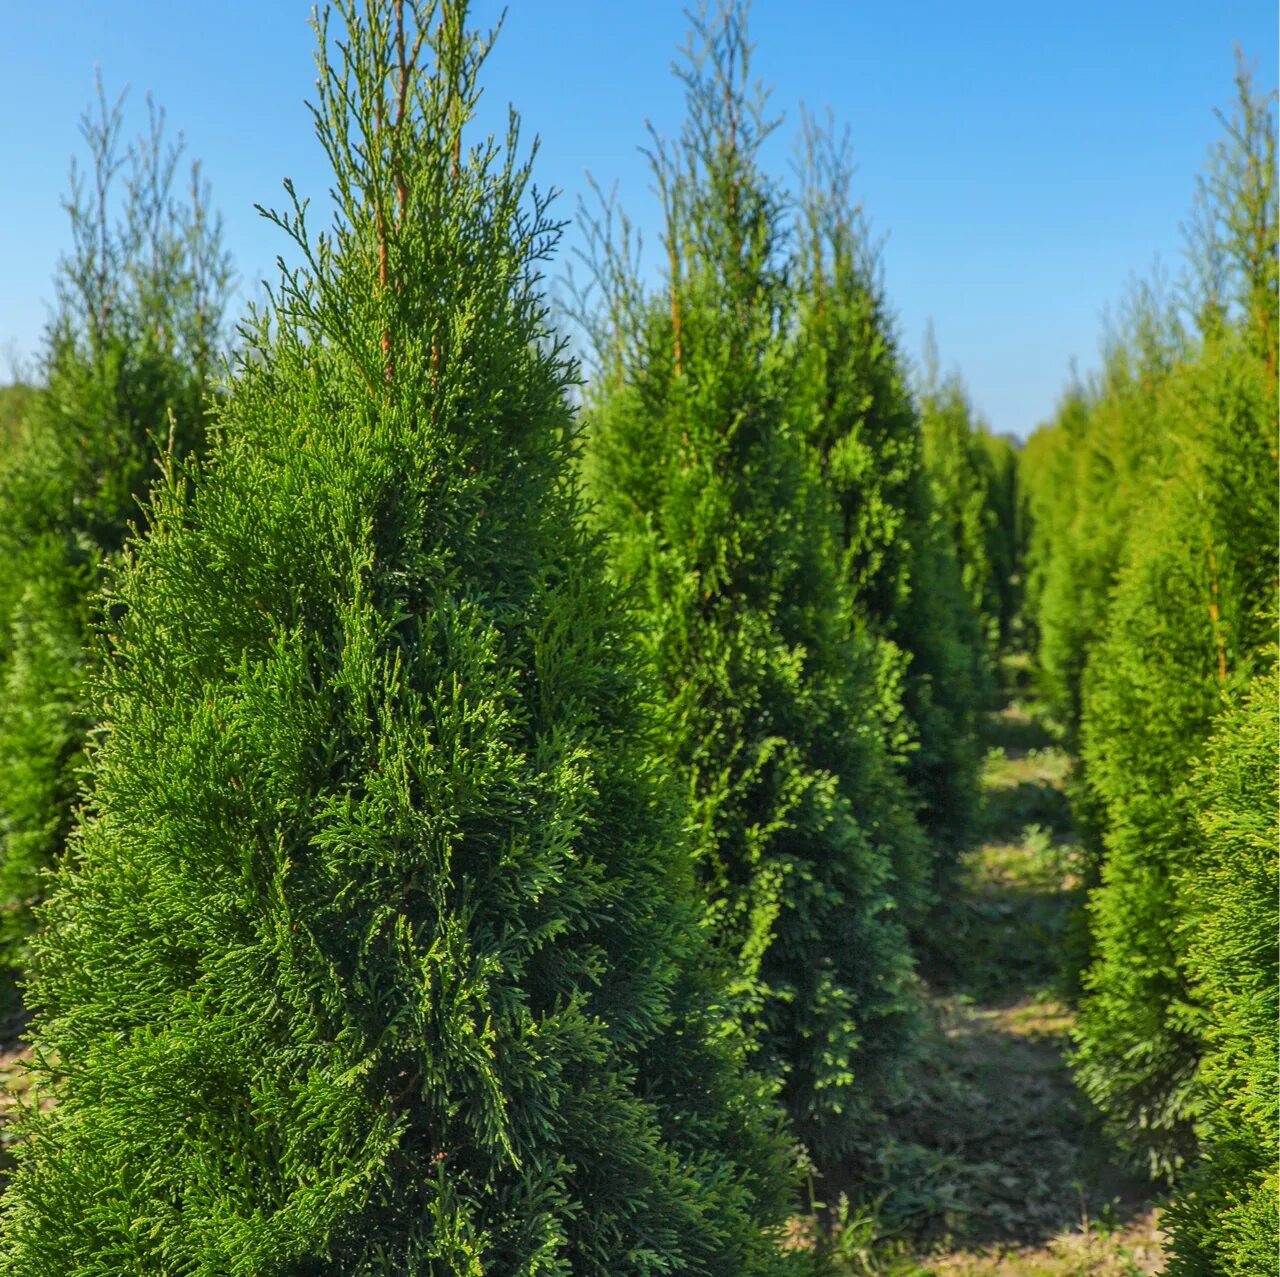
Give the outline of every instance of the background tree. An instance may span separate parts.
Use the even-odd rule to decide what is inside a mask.
[[[877,248],[851,196],[853,168],[847,138],[805,116],[801,157],[801,215],[791,279],[797,292],[795,406],[822,481],[836,503],[840,521],[843,579],[851,613],[883,649],[882,718],[901,722],[900,735],[889,744],[898,755],[933,845],[953,852],[971,833],[976,804],[978,752],[976,729],[986,662],[977,618],[963,592],[954,552],[943,534],[924,464],[920,421],[885,294]],[[917,878],[935,877],[950,857],[938,853],[931,871]],[[907,914],[918,914],[922,900],[907,901]]]
[[[1088,786],[1103,817],[1101,885],[1091,898],[1094,950],[1078,1032],[1077,1073],[1085,1089],[1125,1140],[1156,1172],[1174,1174],[1193,1154],[1209,1108],[1199,1071],[1212,1011],[1200,1001],[1187,947],[1194,931],[1182,914],[1190,902],[1176,884],[1200,879],[1202,798],[1194,776],[1217,715],[1271,666],[1274,639],[1277,502],[1276,352],[1258,346],[1259,322],[1248,300],[1260,298],[1274,270],[1277,219],[1275,172],[1256,185],[1272,131],[1241,124],[1269,111],[1244,84],[1231,136],[1254,136],[1256,150],[1236,153],[1234,178],[1216,184],[1224,225],[1236,220],[1236,205],[1251,207],[1272,245],[1260,253],[1255,239],[1238,242],[1218,277],[1239,279],[1239,302],[1203,328],[1195,345],[1171,366],[1156,393],[1141,400],[1142,436],[1158,439],[1163,471],[1153,477],[1149,462],[1146,497],[1127,520],[1122,559],[1102,636],[1088,656],[1083,681],[1081,736]]]
[[[142,519],[141,500],[160,474],[155,459],[163,446],[178,458],[203,447],[210,379],[216,369],[232,272],[197,164],[185,195],[176,187],[183,145],[165,142],[163,114],[148,102],[148,130],[129,146],[123,144],[123,98],[109,105],[99,82],[97,107],[81,120],[90,163],[87,172],[73,165],[69,200],[72,250],[59,266],[56,313],[47,338],[42,388],[24,415],[21,434],[0,473],[0,962],[13,973],[21,970],[44,871],[62,851],[70,828],[85,740],[94,720],[84,683],[92,665],[88,640],[101,615],[96,600],[104,567],[120,554],[130,529]]]
[[[650,159],[666,217],[662,284],[650,292],[637,281],[626,239],[611,239],[609,222],[595,223],[596,277],[603,284],[601,309],[590,318],[599,370],[588,391],[586,472],[599,523],[608,534],[614,574],[635,593],[644,611],[643,638],[656,685],[651,707],[653,748],[687,789],[709,928],[736,972],[735,1004],[767,1069],[782,1080],[784,1100],[802,1140],[823,1168],[857,1151],[870,1116],[895,1088],[915,1023],[916,1002],[905,930],[895,906],[895,872],[918,872],[919,835],[884,739],[880,651],[849,618],[835,511],[813,472],[807,442],[788,414],[794,401],[793,294],[786,272],[782,194],[760,169],[759,149],[771,130],[764,92],[752,85],[744,5],[731,3],[700,14],[678,73],[685,88],[686,121],[676,142],[655,140]]]
[[[384,2],[320,17],[316,133],[334,168],[335,223],[313,235],[303,200],[274,215],[301,255],[251,329],[205,465],[168,464],[165,481],[109,597],[111,655],[95,703],[109,727],[92,753],[92,799],[46,912],[32,979],[40,1082],[54,1091],[54,1108],[29,1113],[16,1176],[4,1198],[3,1256],[10,1274],[515,1274],[771,1274],[784,1263],[774,1241],[789,1184],[759,1084],[743,1071],[690,907],[686,865],[637,732],[625,617],[583,524],[571,470],[575,432],[565,393],[577,374],[549,330],[537,272],[558,236],[511,126],[504,140],[467,141],[487,45],[466,31],[464,6]]]
[[[1115,590],[1107,631],[1089,662],[1085,680],[1082,746],[1089,784],[1105,814],[1102,884],[1090,901],[1095,956],[1080,1017],[1077,1074],[1089,1095],[1127,1141],[1159,1173],[1173,1172],[1194,1150],[1194,1126],[1202,1105],[1195,1082],[1202,1027],[1185,977],[1174,882],[1193,853],[1199,801],[1190,778],[1216,712],[1258,672],[1272,638],[1269,616],[1275,607],[1273,554],[1277,514],[1273,392],[1264,369],[1237,346],[1209,349],[1203,361],[1180,371],[1166,404],[1165,428],[1180,441],[1181,463],[1160,486],[1135,526]]]
[[[983,643],[986,699],[992,698],[997,657],[1008,636],[1001,630],[1010,583],[1000,578],[1012,565],[1002,542],[1000,511],[1001,494],[992,461],[994,444],[987,442],[990,434],[978,420],[960,376],[938,377],[936,352],[930,335],[920,399],[924,462],[941,533],[958,565],[965,597],[979,624]]]

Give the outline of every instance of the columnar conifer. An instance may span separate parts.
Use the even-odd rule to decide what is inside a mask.
[[[962,591],[957,560],[940,525],[924,466],[920,421],[884,291],[876,245],[851,200],[852,166],[847,146],[829,129],[806,117],[804,128],[802,213],[793,279],[798,293],[796,417],[803,426],[821,478],[837,504],[841,528],[842,573],[855,621],[865,626],[884,651],[883,716],[892,723],[901,700],[902,738],[894,742],[932,841],[955,850],[971,831],[977,784],[976,718],[980,703],[985,658],[976,615]]]
[[[549,331],[536,273],[558,234],[519,154],[515,117],[504,140],[468,142],[486,44],[466,32],[464,6],[387,0],[321,17],[315,128],[334,169],[334,228],[316,235],[304,200],[273,216],[301,253],[247,339],[206,466],[171,466],[110,598],[112,655],[96,694],[106,731],[93,751],[91,804],[48,906],[33,979],[40,1078],[57,1102],[30,1117],[4,1210],[4,1270],[14,1274],[458,1274],[742,1274],[775,1272],[781,1260],[771,1235],[787,1186],[757,1084],[742,1071],[690,910],[686,866],[637,733],[625,618],[581,519],[573,474],[572,368]]]
[[[921,396],[921,418],[924,462],[941,532],[958,564],[963,590],[972,613],[977,616],[985,654],[986,696],[990,698],[996,659],[1006,635],[1002,628],[1008,584],[1000,578],[1010,565],[1001,540],[1000,495],[987,428],[979,420],[962,380],[956,373],[939,379],[931,338]]]
[[[1201,361],[1178,373],[1166,404],[1166,426],[1180,441],[1181,461],[1134,526],[1111,606],[1107,632],[1093,653],[1085,677],[1082,745],[1090,784],[1105,814],[1103,882],[1090,903],[1095,950],[1080,1021],[1077,1071],[1086,1091],[1126,1140],[1156,1171],[1171,1172],[1193,1152],[1195,1121],[1202,1107],[1195,1082],[1201,1024],[1183,967],[1175,883],[1194,855],[1198,799],[1190,776],[1223,697],[1234,697],[1260,668],[1272,638],[1276,509],[1274,390],[1263,367],[1233,342],[1208,349]]]
[[[165,144],[163,115],[151,108],[149,131],[135,144],[122,148],[123,100],[109,106],[100,86],[98,108],[81,122],[91,161],[87,175],[74,169],[69,202],[74,248],[59,266],[57,315],[50,329],[44,369],[46,384],[33,399],[0,480],[0,964],[20,970],[44,872],[63,848],[70,826],[85,738],[93,719],[85,686],[103,568],[119,554],[130,527],[142,518],[139,501],[159,475],[156,458],[163,447],[184,456],[204,443],[207,383],[213,371],[231,271],[197,166],[186,198],[174,189],[182,147]]]
[[[894,862],[906,839],[917,838],[878,721],[879,652],[848,616],[834,509],[814,475],[804,434],[790,418],[795,364],[788,335],[793,313],[782,239],[783,196],[759,168],[759,149],[769,130],[763,97],[752,92],[744,6],[732,3],[698,21],[681,73],[688,117],[676,142],[656,142],[651,158],[666,214],[666,269],[659,289],[640,287],[618,242],[597,244],[606,302],[595,330],[599,373],[590,391],[586,466],[598,519],[609,534],[614,573],[636,593],[646,612],[644,640],[657,686],[651,713],[654,746],[688,791],[709,926],[737,972],[736,1003],[767,1067],[783,1079],[785,1098],[800,1136],[823,1166],[853,1151],[868,1115],[895,1083],[916,1010],[904,927],[894,911]]]
[[[1245,78],[1233,131],[1253,139],[1230,180],[1217,188],[1224,223],[1240,221],[1239,208],[1249,209],[1250,239],[1222,244],[1223,259],[1215,276],[1234,280],[1232,304],[1220,313],[1212,310],[1196,351],[1171,369],[1155,402],[1155,430],[1166,451],[1165,474],[1131,522],[1104,635],[1090,654],[1083,681],[1082,745],[1089,787],[1102,814],[1104,858],[1101,886],[1090,901],[1095,950],[1079,1026],[1078,1074],[1085,1089],[1120,1133],[1159,1172],[1174,1172],[1193,1152],[1206,1101],[1197,1077],[1208,1012],[1198,1001],[1187,958],[1177,882],[1196,879],[1200,799],[1193,776],[1216,714],[1269,666],[1275,637],[1277,496],[1276,351],[1260,347],[1258,335],[1276,328],[1252,307],[1273,305],[1255,280],[1273,277],[1278,244],[1273,130]]]

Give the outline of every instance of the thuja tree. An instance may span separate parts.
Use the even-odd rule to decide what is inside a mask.
[[[1267,1272],[1277,1253],[1276,1084],[1278,985],[1276,938],[1280,923],[1277,901],[1280,873],[1276,753],[1278,684],[1274,670],[1255,679],[1246,698],[1216,723],[1205,761],[1193,783],[1201,809],[1195,860],[1177,884],[1187,971],[1197,1002],[1207,1010],[1198,1083],[1204,1094],[1200,1163],[1175,1194],[1167,1217],[1173,1225],[1169,1271],[1182,1277],[1245,1276]]]
[[[1061,408],[1060,464],[1040,490],[1061,517],[1041,524],[1037,592],[1038,665],[1041,687],[1049,707],[1074,744],[1080,723],[1083,680],[1093,647],[1106,631],[1109,604],[1131,523],[1164,472],[1169,447],[1162,403],[1173,368],[1188,356],[1187,337],[1171,299],[1157,279],[1131,285],[1106,341],[1104,371],[1087,395],[1069,394]],[[1056,495],[1052,484],[1065,489]]]
[[[963,383],[957,374],[938,377],[936,354],[930,337],[920,398],[924,461],[941,531],[958,564],[965,597],[972,612],[978,616],[985,658],[984,665],[989,682],[1001,642],[1001,603],[1000,560],[992,553],[999,540],[998,502],[989,453],[980,439],[986,428],[980,424]]]
[[[1085,443],[1093,397],[1091,387],[1076,380],[1064,393],[1051,420],[1037,428],[1024,444],[1019,465],[1019,481],[1026,517],[1025,545],[1021,565],[1023,579],[1021,617],[1025,640],[1038,665],[1043,638],[1043,608],[1048,579],[1075,517],[1080,493],[1074,480],[1076,460]],[[1046,696],[1043,669],[1038,667],[1039,692]]]
[[[863,1124],[895,1082],[916,1014],[905,933],[895,909],[895,860],[919,839],[883,739],[877,650],[849,624],[831,501],[812,476],[805,439],[788,419],[795,362],[789,349],[790,293],[781,261],[782,197],[759,168],[759,149],[768,131],[762,97],[751,94],[744,7],[733,4],[701,17],[682,70],[688,118],[675,143],[655,143],[651,161],[666,213],[667,270],[658,289],[644,291],[607,223],[595,223],[598,276],[606,286],[594,330],[599,372],[590,389],[586,466],[597,517],[609,534],[614,574],[633,590],[645,611],[644,638],[655,685],[651,708],[652,746],[688,791],[709,929],[737,973],[734,1001],[766,1068],[783,1080],[785,1101],[801,1137],[822,1166],[854,1150]]]
[[[12,455],[23,435],[34,404],[38,398],[39,392],[36,386],[16,379],[12,384],[0,386],[0,464],[5,464]]]
[[[1132,524],[1103,639],[1091,654],[1084,681],[1082,740],[1090,785],[1105,815],[1103,882],[1091,901],[1095,957],[1087,978],[1079,1031],[1078,1074],[1086,1090],[1125,1139],[1159,1171],[1172,1172],[1191,1155],[1206,1102],[1196,1078],[1206,1019],[1186,964],[1189,933],[1181,926],[1177,880],[1195,876],[1199,802],[1193,771],[1218,709],[1269,666],[1274,639],[1277,502],[1276,352],[1258,334],[1276,335],[1275,323],[1255,310],[1275,306],[1264,282],[1273,276],[1278,245],[1273,130],[1266,104],[1255,99],[1244,81],[1233,134],[1251,139],[1216,188],[1222,222],[1248,225],[1249,236],[1223,242],[1220,276],[1235,280],[1235,301],[1206,326],[1197,354],[1172,371],[1161,398],[1158,428],[1174,461]]]
[[[778,1144],[713,1002],[720,997],[690,916],[684,861],[641,747],[624,625],[571,482],[573,369],[548,331],[536,271],[557,236],[511,128],[504,141],[463,141],[487,44],[467,33],[462,7],[386,2],[321,18],[315,129],[333,167],[334,227],[313,234],[303,200],[276,216],[300,255],[247,340],[207,464],[193,476],[174,463],[110,596],[112,655],[95,702],[109,727],[92,753],[92,800],[48,906],[32,980],[40,1079],[57,1103],[29,1116],[3,1215],[4,1268],[13,1274],[724,1274],[773,1272],[780,1261],[770,1230],[787,1191]]]
[[[99,84],[98,109],[85,115],[81,128],[91,158],[86,172],[74,168],[69,211],[73,247],[59,267],[57,312],[48,335],[43,386],[26,411],[14,454],[0,476],[0,961],[11,973],[21,967],[44,871],[61,852],[67,837],[86,734],[93,721],[85,687],[102,568],[120,553],[130,526],[141,520],[140,499],[160,474],[155,461],[161,447],[183,456],[203,446],[207,386],[215,361],[231,271],[197,166],[185,195],[176,186],[182,146],[165,143],[163,115],[151,107],[148,131],[130,146],[122,144],[123,100],[109,106]]]
[[[1021,444],[1010,435],[996,435],[983,429],[977,436],[978,447],[985,456],[988,475],[988,503],[993,514],[988,524],[988,559],[991,565],[992,581],[991,599],[995,608],[1000,650],[1004,652],[1011,650],[1020,638],[1016,631],[1021,605],[1021,566],[1025,551],[1025,523],[1019,473]]]
[[[807,116],[803,132],[801,216],[792,272],[797,294],[795,416],[811,448],[819,474],[839,508],[843,580],[852,612],[884,649],[883,715],[892,722],[898,696],[903,710],[898,753],[934,846],[958,847],[971,831],[977,788],[976,721],[985,660],[976,612],[962,590],[957,560],[941,525],[924,468],[921,424],[885,295],[876,245],[851,200],[852,165],[846,139]]]
[[[1175,883],[1194,854],[1198,799],[1191,772],[1218,708],[1258,671],[1272,640],[1277,479],[1274,380],[1238,337],[1208,346],[1200,359],[1179,373],[1166,406],[1166,427],[1180,443],[1181,462],[1135,524],[1110,611],[1108,632],[1093,653],[1085,678],[1082,741],[1090,785],[1105,811],[1103,882],[1091,901],[1094,956],[1080,1020],[1077,1071],[1086,1091],[1130,1146],[1161,1172],[1173,1171],[1192,1151],[1201,1101],[1195,1081],[1201,1018],[1184,972]]]

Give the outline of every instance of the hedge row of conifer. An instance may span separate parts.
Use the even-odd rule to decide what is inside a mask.
[[[228,377],[211,377],[230,272],[199,180],[183,203],[160,129],[122,153],[118,107],[86,122],[94,169],[71,203],[75,237],[41,387],[0,477],[0,893],[5,961],[24,978],[41,1097],[25,1115],[0,1213],[0,1254],[12,1274],[783,1273],[823,1267],[822,1252],[781,1245],[801,1165],[854,1172],[909,1061],[920,1016],[914,950],[974,814],[979,716],[1008,621],[995,553],[1003,471],[970,418],[932,433],[912,394],[870,239],[850,209],[848,155],[810,122],[797,227],[759,152],[771,125],[752,88],[744,5],[704,9],[683,62],[686,127],[653,151],[665,216],[666,274],[643,287],[625,241],[596,225],[597,307],[585,315],[596,370],[575,413],[577,366],[553,325],[540,278],[561,230],[535,186],[514,113],[504,138],[472,137],[487,40],[469,29],[465,3],[341,0],[319,19],[315,131],[333,167],[333,225],[317,232],[293,187],[276,221],[294,255],[264,310],[246,320]]]
[[[1277,207],[1273,99],[1259,97],[1242,68],[1238,100],[1200,186],[1185,294],[1167,303],[1157,288],[1139,290],[1111,344],[1103,378],[1068,395],[1057,423],[1028,442],[1023,470],[1033,518],[1028,595],[1045,697],[1080,748],[1083,769],[1076,783],[1078,813],[1092,836],[1090,935],[1074,1068],[1084,1090],[1135,1156],[1174,1183],[1172,1272],[1183,1274],[1241,1274],[1268,1271],[1276,1255],[1277,792],[1276,640],[1277,436]]]

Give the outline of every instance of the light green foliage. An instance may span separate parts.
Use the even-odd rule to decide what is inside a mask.
[[[985,426],[978,421],[962,381],[955,375],[938,380],[935,356],[931,350],[920,402],[924,461],[941,534],[959,566],[963,591],[971,612],[977,616],[985,652],[986,696],[991,697],[990,677],[1006,634],[1001,630],[1011,581],[1002,581],[999,575],[1013,567],[1009,551],[1003,544],[1002,503],[1010,498],[1001,488],[1011,477],[995,468],[998,445],[989,439]]]
[[[1192,852],[1199,799],[1189,783],[1193,766],[1223,696],[1252,677],[1272,637],[1267,616],[1275,608],[1273,561],[1277,514],[1273,386],[1265,370],[1237,343],[1213,346],[1175,377],[1166,405],[1165,426],[1179,442],[1180,462],[1135,525],[1110,612],[1108,631],[1091,658],[1085,682],[1083,746],[1089,781],[1106,815],[1104,880],[1092,903],[1095,956],[1081,1018],[1077,1069],[1086,1092],[1157,1171],[1170,1172],[1191,1152],[1199,1102],[1194,1082],[1199,1046],[1198,1016],[1188,1002],[1174,884]]]
[[[160,473],[154,458],[163,446],[182,456],[202,446],[208,385],[230,276],[217,222],[207,215],[207,195],[194,168],[189,200],[173,193],[180,149],[164,145],[162,115],[151,109],[149,134],[121,153],[122,102],[109,107],[99,85],[98,115],[86,114],[82,130],[92,158],[87,177],[75,170],[68,204],[74,244],[58,275],[59,308],[49,333],[43,387],[25,411],[19,437],[0,474],[0,964],[20,971],[44,872],[61,852],[70,827],[85,736],[92,723],[84,683],[95,658],[89,652],[103,567],[120,553],[130,528],[142,519],[139,502]]]
[[[976,803],[978,755],[975,729],[986,661],[976,615],[963,593],[954,551],[942,531],[924,467],[920,422],[884,293],[876,249],[850,202],[852,167],[847,146],[807,117],[804,132],[802,224],[792,274],[798,297],[794,415],[804,430],[820,475],[838,508],[842,549],[842,574],[852,614],[884,649],[881,719],[902,724],[889,746],[898,753],[930,836],[938,847],[953,853],[972,832]],[[922,883],[939,874],[951,856],[937,855],[932,871],[900,867],[899,880]]]
[[[735,1004],[768,1070],[779,1076],[795,1128],[822,1167],[856,1152],[868,1118],[897,1086],[903,1055],[915,1027],[916,1001],[905,929],[895,907],[895,862],[917,832],[885,739],[883,650],[849,619],[835,510],[814,476],[807,442],[788,414],[795,401],[792,291],[782,264],[782,195],[759,169],[758,150],[768,130],[762,101],[752,96],[743,6],[732,4],[698,23],[683,70],[688,116],[678,141],[654,143],[654,173],[666,210],[667,269],[656,291],[639,286],[625,245],[596,223],[596,274],[604,286],[603,306],[591,325],[600,369],[589,391],[586,471],[598,521],[609,535],[614,574],[634,591],[644,611],[643,639],[654,676],[653,748],[687,788],[708,926],[736,973]]]
[[[1211,310],[1198,343],[1168,362],[1152,385],[1133,382],[1133,397],[1097,405],[1093,417],[1114,421],[1115,473],[1130,475],[1127,513],[1121,513],[1120,566],[1100,637],[1085,653],[1081,723],[1086,795],[1102,831],[1101,883],[1091,900],[1093,960],[1086,977],[1076,1064],[1081,1084],[1122,1138],[1158,1173],[1173,1174],[1194,1155],[1199,1126],[1210,1117],[1198,1070],[1212,1009],[1204,1006],[1187,965],[1189,933],[1178,883],[1197,879],[1203,799],[1194,773],[1217,712],[1270,664],[1275,634],[1277,498],[1276,351],[1259,350],[1249,277],[1268,277],[1276,251],[1275,179],[1260,194],[1255,163],[1270,145],[1270,131],[1241,125],[1259,148],[1251,161],[1242,158],[1231,182],[1218,170],[1217,197],[1251,207],[1268,249],[1259,256],[1253,237],[1223,274],[1240,279],[1243,301],[1225,310]],[[1115,545],[1116,532],[1103,533],[1108,510],[1098,487],[1081,502],[1098,535],[1073,542],[1087,568],[1098,566],[1080,547]],[[1266,113],[1249,89],[1242,81],[1241,121]]]
[[[1109,603],[1132,519],[1149,498],[1168,458],[1168,439],[1162,402],[1173,366],[1186,354],[1185,337],[1165,298],[1153,286],[1134,285],[1109,342],[1105,370],[1095,386],[1075,389],[1064,398],[1056,428],[1052,432],[1054,457],[1038,480],[1035,460],[1028,466],[1035,531],[1029,553],[1041,692],[1073,744],[1080,726],[1083,673],[1093,646],[1106,630]]]
[[[1277,766],[1279,688],[1274,670],[1253,680],[1246,698],[1216,722],[1205,762],[1193,781],[1201,807],[1195,857],[1176,884],[1188,981],[1203,1012],[1203,1058],[1196,1083],[1204,1093],[1200,1164],[1176,1194],[1168,1214],[1173,1227],[1170,1272],[1178,1277],[1248,1277],[1270,1271],[1278,1250],[1276,1144],[1278,1122],[1276,1068],[1279,1006],[1276,937],[1280,929],[1277,895],[1280,885]]]
[[[769,1274],[785,1267],[775,1239],[790,1183],[763,1086],[742,1070],[736,1036],[714,1008],[723,995],[694,921],[687,862],[639,735],[626,617],[583,522],[571,469],[576,431],[565,396],[576,372],[549,333],[536,272],[557,238],[515,136],[464,144],[486,46],[465,32],[463,7],[386,3],[339,7],[340,33],[321,18],[316,131],[335,169],[336,223],[315,235],[300,202],[277,216],[302,256],[251,333],[206,463],[170,467],[109,598],[111,660],[99,678],[95,706],[110,726],[91,753],[92,800],[45,910],[32,978],[40,1081],[57,1103],[29,1116],[3,1209],[3,1269],[17,1277],[446,1274]]]

